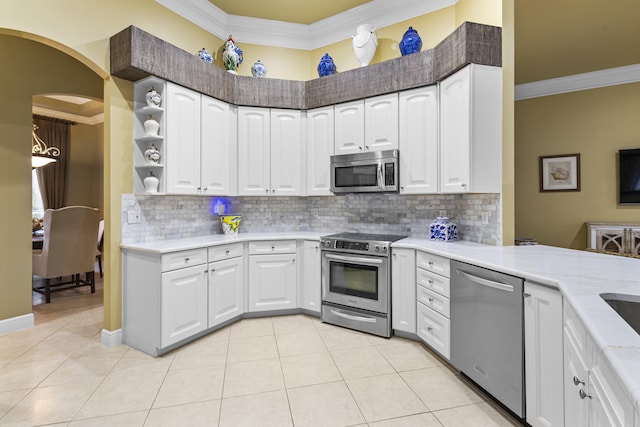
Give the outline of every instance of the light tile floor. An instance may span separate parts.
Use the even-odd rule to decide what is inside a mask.
[[[328,325],[312,317],[299,315],[243,320],[159,358],[153,358],[125,345],[109,348],[100,345],[103,312],[102,307],[89,304],[89,308],[75,307],[56,315],[48,304],[46,316],[39,312],[36,328],[0,335],[0,426],[25,426],[46,425],[75,427],[84,426],[366,426],[376,427],[443,426],[512,426],[518,424],[481,393],[466,383],[421,344],[400,338],[385,339]]]

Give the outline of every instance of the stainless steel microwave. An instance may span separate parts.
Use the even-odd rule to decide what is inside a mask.
[[[330,156],[331,185],[331,192],[336,193],[379,192],[399,192],[399,153],[398,149],[360,153]]]

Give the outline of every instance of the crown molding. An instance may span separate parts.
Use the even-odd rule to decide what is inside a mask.
[[[640,64],[631,65],[613,68],[568,76],[517,85],[515,87],[515,101],[572,92],[624,84],[640,82]]]
[[[308,25],[232,15],[227,14],[206,0],[155,0],[160,4],[219,38],[225,40],[231,33],[236,42],[305,50],[312,50],[350,38],[354,35],[355,28],[362,23],[368,23],[377,28],[384,27],[435,11],[456,4],[458,0],[375,0],[344,12]]]
[[[95,125],[104,122],[104,112],[90,117],[56,110],[37,106],[32,106],[32,113],[34,114],[56,118],[75,122],[88,125]]]

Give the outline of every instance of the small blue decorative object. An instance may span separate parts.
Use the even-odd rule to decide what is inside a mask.
[[[253,76],[256,77],[261,78],[265,76],[267,72],[266,66],[259,60],[257,62],[252,65],[251,70]]]
[[[429,237],[431,240],[442,241],[452,241],[457,240],[457,225],[450,221],[448,217],[438,217],[429,225]]]
[[[328,53],[324,53],[326,54],[322,57],[317,69],[319,76],[322,77],[334,74],[336,71],[336,67],[331,57]]]
[[[410,26],[404,34],[402,39],[399,44],[399,48],[403,56],[418,52],[421,50],[422,45],[422,41],[416,30],[415,30]]]
[[[198,57],[205,61],[209,63],[213,63],[213,56],[204,48],[202,48],[197,54]]]

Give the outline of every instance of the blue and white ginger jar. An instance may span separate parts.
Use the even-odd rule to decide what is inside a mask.
[[[204,48],[202,48],[197,54],[198,57],[203,60],[209,63],[213,63],[213,56]]]
[[[450,221],[448,217],[438,217],[429,225],[429,237],[431,240],[442,241],[452,241],[457,240],[457,225]]]
[[[336,67],[331,57],[328,53],[324,53],[326,54],[322,57],[317,69],[319,76],[322,77],[334,74],[336,71]]]
[[[257,62],[252,65],[251,70],[253,76],[256,77],[261,78],[265,76],[267,72],[266,66],[259,60]]]
[[[403,56],[418,52],[421,50],[422,45],[422,41],[416,30],[415,30],[410,26],[404,34],[402,39],[399,44],[399,48]]]

